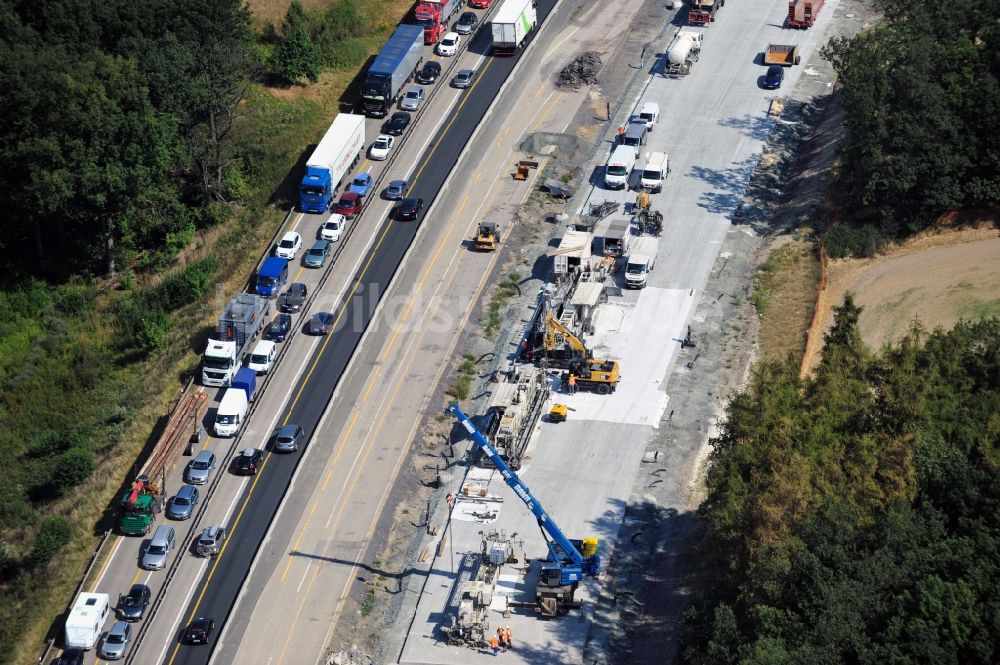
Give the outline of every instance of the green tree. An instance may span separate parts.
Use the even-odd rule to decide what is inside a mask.
[[[316,83],[321,69],[322,57],[319,47],[314,44],[310,35],[309,22],[301,3],[297,0],[293,0],[286,13],[282,28],[282,38],[275,55],[273,66],[277,73],[292,84],[303,78]]]
[[[34,566],[41,566],[49,562],[69,541],[72,535],[72,528],[67,518],[63,516],[51,516],[44,520],[35,538],[29,559]]]

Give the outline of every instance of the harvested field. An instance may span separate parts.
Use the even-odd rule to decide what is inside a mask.
[[[1000,314],[1000,233],[993,226],[921,235],[881,256],[870,259],[830,260],[827,285],[820,307],[817,336],[820,340],[833,321],[833,308],[839,306],[848,291],[854,294],[855,302],[863,308],[860,320],[862,337],[871,349],[877,349],[904,336],[916,320],[928,331],[938,327],[949,328],[960,320],[974,320]],[[807,367],[814,367],[818,359],[818,344],[810,345]]]

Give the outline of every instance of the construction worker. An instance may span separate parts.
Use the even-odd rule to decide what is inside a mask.
[[[490,647],[492,650],[495,657],[499,654],[500,646],[499,641],[496,636],[492,636],[490,642]]]
[[[619,143],[622,141],[625,133],[625,127],[620,125],[617,130]]]
[[[574,373],[570,373],[568,381],[569,389],[569,393],[573,396],[576,392],[576,378]]]
[[[497,636],[502,652],[506,652],[508,647],[507,648],[506,634],[503,627],[497,627]]]
[[[506,641],[505,639],[507,649],[512,650],[513,646],[512,645],[512,631],[510,626],[505,627],[505,635]]]

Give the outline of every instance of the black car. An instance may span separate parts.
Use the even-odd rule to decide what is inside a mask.
[[[427,61],[424,65],[416,77],[416,81],[421,84],[433,84],[441,74],[442,69],[440,63],[436,61]]]
[[[118,608],[120,619],[131,622],[141,620],[150,601],[150,590],[148,586],[144,584],[133,584],[128,593],[128,594],[119,597],[119,603]]]
[[[474,32],[479,22],[478,16],[474,12],[468,11],[462,14],[456,23],[454,27],[455,32],[462,35],[467,35]]]
[[[400,220],[416,220],[423,208],[424,202],[422,198],[417,198],[411,197],[403,199],[397,210],[396,217]]]
[[[329,333],[334,323],[335,319],[334,314],[327,312],[319,312],[312,317],[307,326],[307,333],[314,335],[325,335]]]
[[[770,65],[764,77],[763,86],[766,89],[775,89],[779,88],[782,82],[784,74],[784,68],[778,65]]]
[[[215,626],[214,620],[209,618],[200,617],[195,619],[189,624],[184,633],[183,641],[189,644],[206,644]]]
[[[284,341],[291,331],[292,319],[289,314],[278,314],[269,326],[266,334],[266,338],[271,341],[280,342]]]
[[[235,463],[235,469],[237,473],[244,475],[256,475],[260,465],[263,455],[263,451],[259,449],[247,448],[242,451],[237,457]]]
[[[382,129],[383,133],[395,136],[401,135],[405,130],[411,121],[411,114],[404,111],[400,111],[394,113],[387,122],[383,124]]]
[[[56,664],[57,665],[83,665],[85,661],[85,651],[81,649],[72,648],[63,651]]]
[[[280,298],[279,307],[283,312],[298,312],[306,302],[308,290],[306,284],[302,283],[292,283]]]

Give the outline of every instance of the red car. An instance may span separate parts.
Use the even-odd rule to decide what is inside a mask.
[[[343,215],[345,218],[352,219],[361,211],[362,205],[362,199],[356,192],[345,192],[339,199],[334,212]]]

